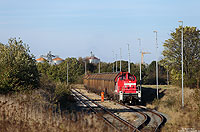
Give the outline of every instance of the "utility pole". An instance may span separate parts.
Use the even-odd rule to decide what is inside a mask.
[[[100,72],[100,60],[99,62],[99,74]]]
[[[113,74],[114,72],[114,61],[115,63],[114,51],[112,51],[113,53]]]
[[[157,99],[159,99],[158,94],[159,93],[158,90],[158,57],[157,52],[158,48],[157,37],[157,31],[154,31],[154,32],[156,35],[156,78],[157,92]]]
[[[140,63],[140,91],[141,89],[141,79],[142,81],[141,76],[141,65],[142,61],[141,63],[142,59],[142,58],[141,58]],[[141,53],[141,57],[143,57],[142,56],[141,43],[141,39],[139,38],[138,37],[140,50],[139,52]]]
[[[120,73],[121,71],[121,61],[122,59],[121,48],[120,49]]]
[[[130,74],[130,54],[129,43],[128,46],[128,71]]]
[[[117,53],[116,55],[116,73],[117,71]]]
[[[182,36],[181,34],[182,38],[181,36],[182,42],[181,46],[182,52],[182,108],[184,108],[184,94],[183,81],[183,21],[177,21],[181,23],[182,23]]]

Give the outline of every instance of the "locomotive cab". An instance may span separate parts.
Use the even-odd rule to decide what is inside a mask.
[[[131,103],[135,100],[139,100],[139,101],[141,100],[140,93],[141,93],[139,89],[137,88],[136,83],[137,81],[135,76],[130,74],[131,73],[125,72],[121,72],[118,78],[117,79],[116,88],[115,92],[116,91],[119,97],[119,101],[125,102],[129,101]]]

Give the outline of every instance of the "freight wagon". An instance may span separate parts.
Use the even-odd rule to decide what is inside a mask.
[[[137,88],[137,81],[135,76],[127,72],[117,72],[115,73],[99,73],[87,75],[84,76],[83,81],[85,87],[89,90],[101,94],[99,93],[104,92],[107,97],[111,99],[119,100],[121,102],[128,102],[132,103],[136,101],[141,101],[141,88],[140,90],[138,86]]]

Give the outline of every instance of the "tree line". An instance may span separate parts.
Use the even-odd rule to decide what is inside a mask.
[[[21,39],[11,38],[6,45],[0,43],[0,93],[6,93],[10,91],[18,91],[37,88],[40,84],[40,77],[42,76],[57,82],[66,82],[68,79],[69,83],[81,83],[83,77],[85,73],[85,63],[87,63],[87,74],[98,73],[98,63],[97,65],[85,62],[83,58],[66,58],[61,64],[57,65],[49,65],[47,62],[43,63],[36,63],[34,55],[30,54],[29,47]],[[176,85],[181,86],[181,31],[182,27],[178,27],[170,34],[170,38],[166,40],[163,45],[164,49],[162,55],[163,58],[159,61],[158,65],[159,73],[159,84],[167,84],[167,73],[169,73],[169,83]],[[184,41],[184,81],[184,85],[191,88],[199,88],[200,82],[200,30],[195,27],[187,27],[183,27]],[[156,65],[155,61],[152,61],[151,64],[142,64],[142,84],[156,84],[156,76],[155,69]],[[116,62],[110,63],[105,62],[101,62],[101,73],[106,72],[113,72],[113,64],[114,66],[114,71],[116,71]],[[140,69],[139,64],[131,63],[131,74],[134,74],[139,81]],[[128,61],[122,61],[122,71],[128,71]],[[117,71],[119,71],[120,62],[116,61],[118,66]],[[67,77],[67,68],[68,70],[68,78]]]
[[[183,56],[183,61],[184,67],[183,65],[184,81],[184,85],[188,87],[194,88],[195,87],[199,88],[200,82],[200,30],[195,27],[191,27],[185,26],[187,27],[182,27],[181,26],[177,28],[176,27],[175,31],[170,34],[170,38],[164,41],[163,47],[164,45],[163,58],[161,61],[164,67],[170,71],[171,81],[173,84],[181,86],[181,73],[182,75],[181,68],[181,41],[181,34],[182,28],[183,28],[183,40],[184,44],[183,49],[184,49]]]

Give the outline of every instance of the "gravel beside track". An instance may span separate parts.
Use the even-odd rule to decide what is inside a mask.
[[[133,106],[125,105],[109,100],[105,98],[103,103],[102,101],[101,103],[101,96],[90,92],[81,85],[80,86],[72,87],[74,88],[78,91],[87,96],[91,99],[107,109],[124,120],[128,122],[137,128],[141,131],[149,131],[147,132],[156,131],[160,131],[160,129],[165,122],[166,122],[166,118],[160,113],[156,111],[145,108],[147,107],[141,106]]]
[[[160,128],[166,123],[166,119],[162,114],[157,111],[149,109],[143,106],[131,106],[132,108],[137,109],[141,111],[146,114],[149,118],[148,124],[141,130],[144,131],[148,131],[146,132],[152,131],[156,131],[154,132],[160,131]]]
[[[75,90],[77,90],[87,96],[91,99],[103,106],[105,107],[118,116],[119,116],[123,119],[129,122],[135,126],[137,126],[138,122],[138,121],[135,120],[142,120],[140,114],[136,112],[134,112],[128,108],[117,103],[106,99],[105,97],[104,102],[101,102],[101,96],[98,95],[94,93],[89,92],[84,88],[78,88]]]
[[[72,93],[77,97],[75,98],[79,98],[80,101],[87,105],[88,108],[89,106],[91,110],[95,112],[95,114],[96,114],[103,119],[104,119],[105,122],[115,129],[115,131],[128,131],[126,132],[133,131],[137,131],[137,130],[134,126],[122,119],[106,109],[102,106],[92,100],[78,91],[77,91],[73,89],[72,91],[71,89]]]

